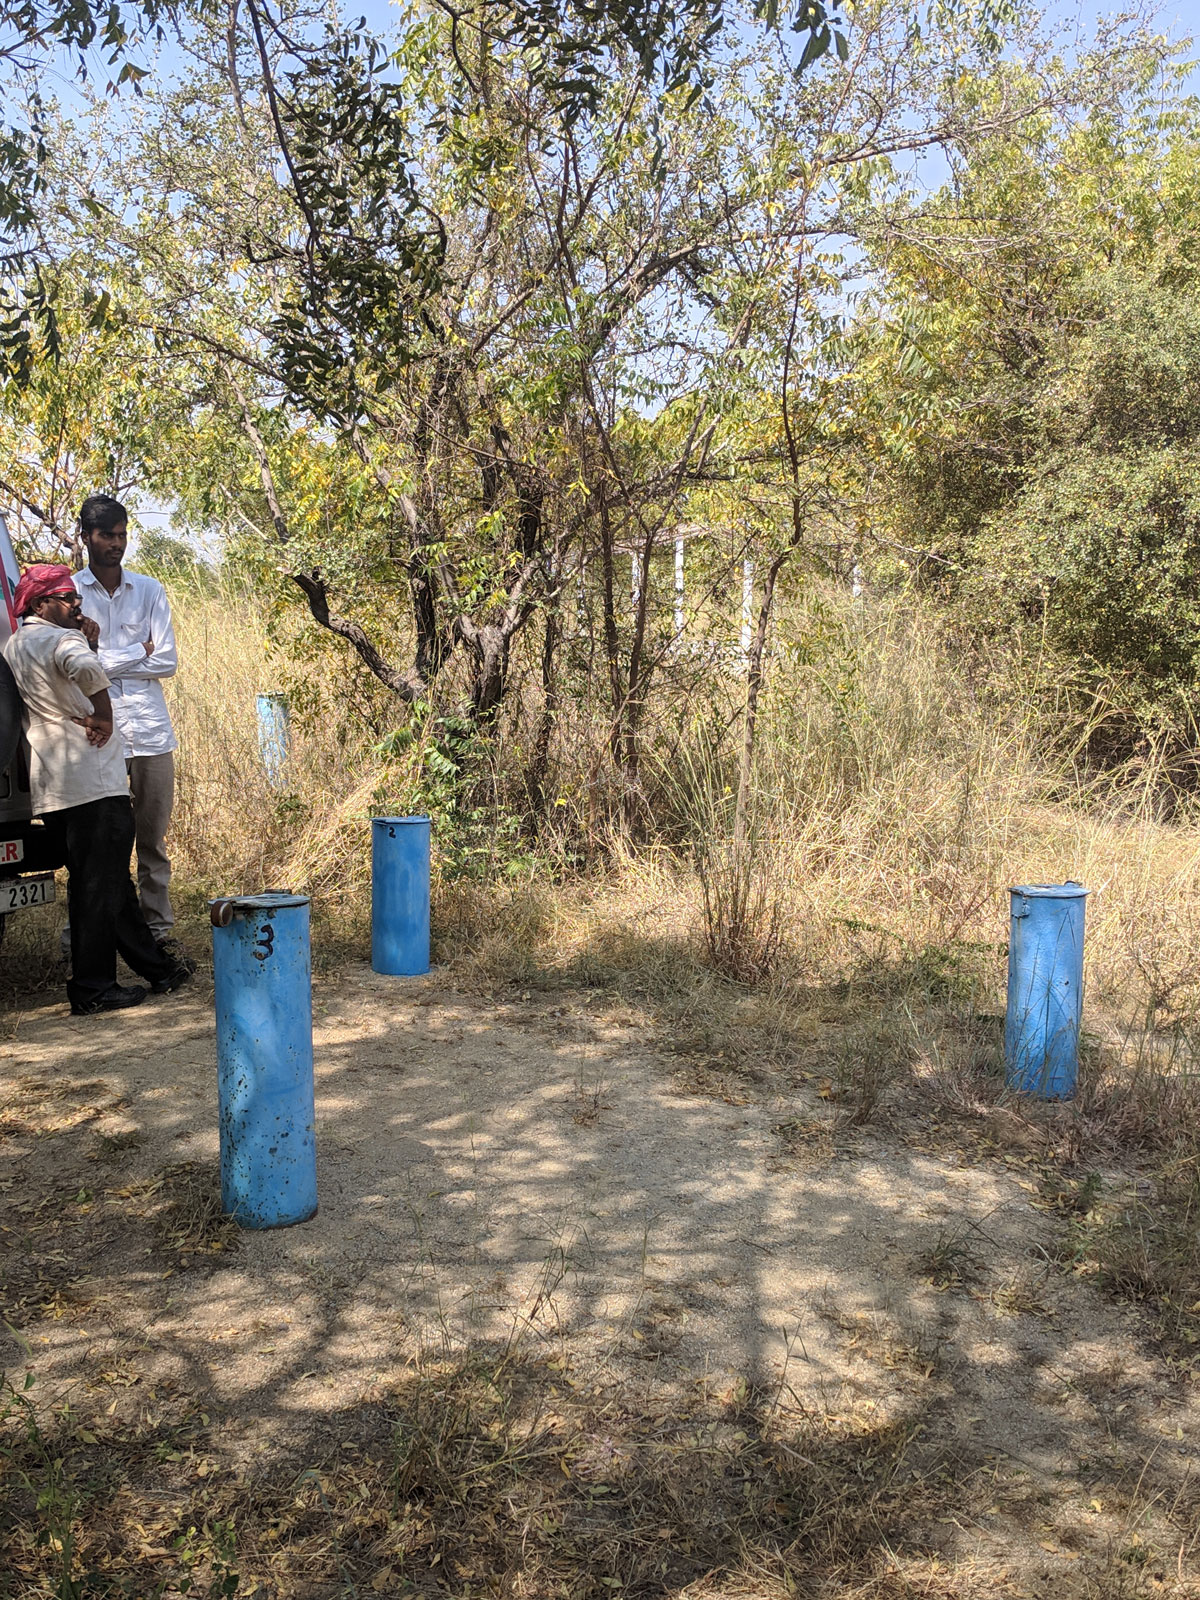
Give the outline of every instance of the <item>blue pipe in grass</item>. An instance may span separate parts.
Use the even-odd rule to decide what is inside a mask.
[[[372,969],[379,974],[414,976],[430,971],[430,818],[426,816],[380,817],[372,819]]]
[[[286,786],[290,749],[290,713],[287,699],[283,694],[265,693],[257,695],[256,702],[260,753],[269,784],[275,789]]]
[[[309,906],[307,897],[274,892],[211,902],[218,1070],[221,1191],[223,1209],[245,1229],[284,1227],[310,1219],[317,1209]]]
[[[1029,885],[1010,889],[1010,933],[1004,1051],[1007,1084],[1011,1089],[1045,1099],[1063,1100],[1075,1094],[1082,1009],[1085,900],[1089,890],[1071,881],[1057,885]]]

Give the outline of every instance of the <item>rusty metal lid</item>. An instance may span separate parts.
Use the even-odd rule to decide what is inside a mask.
[[[281,890],[269,890],[258,894],[241,896],[220,897],[209,900],[210,918],[213,925],[220,927],[228,926],[235,916],[261,914],[283,909],[301,907],[310,904],[310,897]]]

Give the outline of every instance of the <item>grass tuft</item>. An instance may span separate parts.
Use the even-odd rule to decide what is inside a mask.
[[[282,1459],[252,1477],[209,1469],[201,1482],[186,1465],[209,1458],[216,1430],[195,1415],[153,1428],[36,1412],[28,1395],[11,1393],[0,1419],[0,1458],[16,1490],[4,1515],[12,1562],[28,1593],[70,1593],[84,1600],[127,1592],[158,1596],[186,1592],[284,1597],[450,1592],[531,1596],[694,1593],[885,1593],[890,1581],[929,1571],[930,1538],[939,1514],[974,1506],[983,1490],[978,1477],[919,1446],[920,1429],[909,1418],[871,1424],[790,1409],[784,1396],[757,1396],[745,1387],[625,1396],[599,1374],[508,1350],[479,1349],[423,1356],[378,1399],[329,1416],[297,1465]]]
[[[195,1264],[212,1254],[236,1252],[241,1236],[236,1224],[222,1212],[219,1173],[214,1164],[189,1161],[170,1165],[151,1176],[113,1192],[113,1197],[123,1202],[133,1216],[150,1223],[159,1249],[178,1257],[180,1265]]]

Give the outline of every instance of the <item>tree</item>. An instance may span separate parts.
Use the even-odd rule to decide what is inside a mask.
[[[964,167],[955,194],[943,193],[885,242],[890,328],[883,340],[898,379],[890,388],[913,427],[886,442],[893,470],[886,509],[893,546],[908,547],[913,571],[951,595],[987,628],[1034,625],[1094,687],[1103,687],[1142,720],[1166,720],[1187,737],[1200,650],[1193,576],[1200,553],[1196,440],[1200,423],[1200,326],[1196,319],[1195,215],[1200,192],[1200,124],[1191,101],[1161,109],[1162,47],[1128,58],[1125,101],[1100,104],[1081,125],[1043,124],[1034,137],[981,147]]]
[[[36,361],[23,379],[11,374],[0,386],[0,493],[21,556],[26,559],[78,560],[82,552],[75,519],[86,495],[102,490],[133,502],[155,468],[164,438],[178,430],[187,403],[176,382],[180,376],[146,338],[113,318],[96,325],[97,298],[81,261],[71,261],[59,272],[56,358]]]
[[[11,121],[0,125],[0,373],[24,382],[31,376],[37,352],[55,359],[60,349],[53,279],[41,229],[40,208],[44,193],[48,110],[43,91],[43,70],[66,57],[82,80],[88,78],[88,51],[100,50],[109,69],[117,69],[107,87],[111,94],[127,83],[135,88],[146,72],[132,58],[148,40],[162,37],[162,20],[184,7],[166,0],[16,0],[0,13],[0,86]]]
[[[203,0],[19,0],[0,15],[0,83],[8,105],[21,111],[0,133],[0,356],[19,380],[29,375],[37,338],[52,355],[58,342],[53,287],[39,223],[39,202],[45,186],[46,131],[45,72],[69,60],[82,81],[89,76],[89,51],[96,47],[114,74],[106,86],[110,94],[129,84],[136,92],[151,71],[135,59],[145,45],[162,39],[165,22],[180,28],[213,9]],[[632,55],[647,83],[657,78],[666,92],[685,86],[697,94],[709,80],[711,51],[722,29],[724,0],[684,0],[673,8],[648,0],[482,0],[460,7],[436,0],[448,21],[450,45],[458,58],[460,40],[468,34],[523,53],[536,80],[568,120],[596,104],[615,54]],[[316,132],[352,123],[367,158],[404,156],[393,144],[394,95],[375,70],[385,51],[361,23],[350,29],[328,23],[325,11],[282,3],[274,13],[265,0],[229,0],[225,28],[230,61],[236,64],[242,32],[256,55],[288,170],[306,218],[316,220],[304,189],[326,198],[320,153],[306,162],[303,153],[303,90],[292,99],[276,77],[290,73],[292,92],[303,78],[333,89]],[[794,12],[781,16],[777,0],[756,0],[755,15],[773,29],[785,24],[804,37],[801,65],[845,44],[836,6],[821,0],[797,0]],[[349,242],[312,232],[307,245],[313,270],[326,272],[326,287],[337,282]],[[301,159],[293,161],[287,120],[301,136]]]
[[[155,481],[193,516],[247,532],[246,557],[290,574],[315,618],[404,703],[445,715],[475,738],[497,734],[517,655],[538,681],[539,709],[528,743],[526,792],[536,808],[545,802],[550,741],[567,693],[604,721],[627,816],[640,805],[642,721],[652,686],[714,680],[708,663],[681,652],[660,575],[678,529],[690,527],[699,614],[713,616],[746,557],[767,577],[743,727],[750,749],[774,584],[797,556],[819,563],[830,523],[863,497],[880,410],[860,372],[862,338],[842,329],[847,292],[883,219],[905,210],[904,158],[932,145],[965,152],[1000,141],[1091,88],[1084,73],[1000,71],[987,29],[949,17],[930,40],[913,35],[914,12],[862,5],[843,62],[812,63],[802,76],[773,32],[710,50],[707,89],[648,87],[643,59],[606,44],[608,76],[566,96],[528,43],[439,14],[408,20],[387,55],[353,31],[313,44],[212,14],[189,35],[197,68],[176,92],[147,95],[135,129],[87,167],[65,127],[52,156],[64,195],[62,239],[121,282],[122,325],[172,364],[189,404],[178,416],[178,448],[157,446]]]

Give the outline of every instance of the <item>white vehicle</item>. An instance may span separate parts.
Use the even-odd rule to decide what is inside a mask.
[[[21,700],[10,668],[0,655],[0,936],[2,940],[8,915],[55,900],[54,870],[64,863],[51,850],[41,823],[33,819],[30,799],[28,749],[22,731]],[[0,650],[17,626],[12,602],[19,571],[4,516],[0,516]]]

